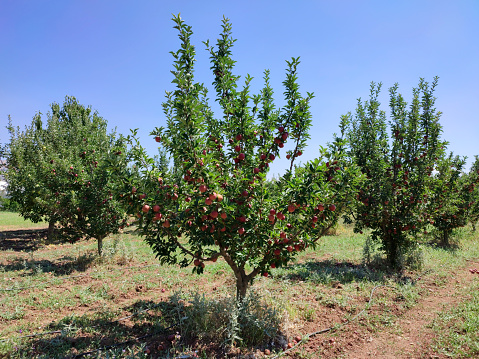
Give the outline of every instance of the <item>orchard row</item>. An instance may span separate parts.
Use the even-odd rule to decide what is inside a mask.
[[[173,55],[174,90],[167,93],[163,108],[167,126],[154,129],[151,134],[159,147],[159,157],[150,158],[136,137],[136,129],[127,137],[107,133],[105,120],[69,96],[61,107],[54,103],[45,128],[38,114],[31,123],[23,132],[9,124],[11,140],[7,147],[7,176],[11,198],[17,203],[23,216],[34,221],[47,220],[65,240],[96,237],[100,253],[102,238],[129,225],[132,216],[138,230],[162,263],[188,265],[193,262],[193,272],[202,273],[208,262],[223,258],[235,274],[238,300],[244,298],[247,288],[257,275],[268,275],[270,269],[287,265],[298,252],[315,245],[341,217],[354,223],[357,233],[368,229],[372,240],[379,242],[392,268],[400,268],[401,258],[416,246],[420,235],[432,230],[442,245],[447,245],[454,229],[479,220],[479,159],[468,172],[464,167],[465,159],[446,153],[447,143],[441,137],[440,112],[436,111],[434,94],[437,78],[430,84],[421,79],[410,104],[406,103],[395,84],[390,90],[390,114],[389,119],[377,100],[381,85],[371,84],[371,96],[366,102],[359,101],[355,112],[342,116],[337,136],[308,163],[295,162],[305,150],[311,126],[310,102],[313,94],[300,94],[297,75],[298,57],[288,61],[284,89],[284,107],[278,108],[274,103],[267,70],[264,74],[264,86],[259,94],[250,94],[251,77],[247,76],[242,84],[233,71],[231,24],[224,18],[220,36],[215,46],[205,43],[210,54],[213,84],[222,113],[214,114],[208,102],[206,86],[194,81],[195,48],[191,42],[192,29],[178,16],[173,19],[179,32],[180,48]],[[279,179],[272,180],[267,177],[271,163],[282,155],[291,162],[289,168]]]

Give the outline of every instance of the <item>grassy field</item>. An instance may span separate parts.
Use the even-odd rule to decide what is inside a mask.
[[[337,235],[325,237],[316,250],[308,249],[286,268],[274,269],[270,277],[256,280],[245,308],[237,308],[232,299],[235,289],[232,273],[223,261],[207,265],[203,276],[191,274],[191,265],[186,268],[160,265],[147,245],[131,231],[105,239],[103,258],[97,257],[95,241],[71,244],[47,243],[40,229],[35,237],[30,226],[11,213],[0,212],[0,337],[0,357],[15,358],[71,358],[92,351],[83,357],[120,358],[156,358],[195,357],[206,358],[239,357],[250,353],[260,358],[269,352],[280,353],[286,345],[321,329],[341,325],[352,319],[357,320],[297,347],[289,358],[348,357],[346,349],[358,345],[363,339],[394,327],[395,321],[430,293],[431,288],[446,288],[451,282],[451,271],[460,270],[479,257],[478,235],[466,228],[456,233],[461,245],[456,250],[446,250],[427,245],[422,246],[423,268],[391,273],[377,260],[367,266],[363,261],[363,251],[366,235],[355,235],[350,227],[339,226]],[[475,282],[457,292],[461,299],[457,307],[446,309],[429,325],[437,334],[429,349],[430,353],[457,358],[479,355],[477,343],[479,329],[477,293],[479,274]],[[378,285],[392,286],[379,288],[372,303],[368,304],[371,291]]]
[[[18,228],[45,228],[49,225],[46,222],[34,223],[29,220],[24,220],[18,213],[10,212],[0,211],[0,232],[8,230],[12,230]]]

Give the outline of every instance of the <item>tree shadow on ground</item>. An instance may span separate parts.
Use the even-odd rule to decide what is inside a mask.
[[[28,337],[21,341],[15,340],[14,343],[21,343],[17,350],[21,350],[27,357],[72,358],[95,357],[130,357],[129,354],[136,354],[135,359],[142,352],[148,351],[145,357],[162,358],[170,358],[177,357],[188,358],[198,357],[192,350],[200,351],[209,358],[236,358],[251,357],[238,355],[231,356],[231,352],[227,353],[219,340],[209,340],[206,344],[195,338],[188,338],[180,335],[185,328],[182,306],[194,307],[193,312],[199,313],[202,308],[193,302],[183,301],[178,295],[172,295],[169,299],[159,301],[141,300],[122,308],[121,313],[132,313],[120,315],[117,311],[113,311],[106,308],[94,314],[85,314],[81,316],[71,315],[51,323],[44,329],[47,334]],[[249,347],[245,350],[253,351],[254,347]]]
[[[32,252],[41,248],[47,244],[61,244],[65,242],[58,238],[48,239],[48,229],[24,229],[22,230],[8,230],[0,232],[0,251]]]
[[[348,261],[337,261],[333,259],[328,259],[320,261],[311,261],[289,265],[287,270],[284,275],[278,277],[293,281],[308,281],[325,285],[334,285],[338,283],[346,284],[346,283],[367,281],[369,282],[384,283],[392,278],[397,281],[404,282],[409,282],[413,279],[401,272],[390,270],[385,263],[366,264],[364,263],[359,264]]]
[[[21,258],[16,258],[7,264],[0,264],[0,271],[6,272],[23,271],[22,276],[30,276],[39,274],[49,272],[56,276],[61,276],[68,275],[74,272],[84,272],[91,267],[91,266],[97,258],[96,252],[90,252],[77,257],[65,256],[61,257],[55,262],[46,259],[36,260],[32,258],[27,259]]]
[[[91,253],[74,258],[68,256],[60,258],[58,263],[55,263],[46,259],[34,260],[36,259],[30,259],[16,258],[8,264],[0,264],[0,271],[7,272],[11,272],[23,270],[22,276],[30,276],[39,274],[49,272],[56,276],[61,276],[68,275],[74,272],[85,272],[93,263],[96,260],[97,256]]]
[[[123,311],[135,314],[116,319],[119,314],[106,310],[95,313],[92,318],[87,315],[77,316],[73,315],[65,317],[57,322],[53,322],[45,328],[45,332],[54,332],[50,334],[28,338],[23,343],[23,348],[17,348],[30,357],[67,358],[100,357],[115,357],[131,353],[148,350],[151,356],[157,358],[170,357],[176,357],[177,350],[187,352],[186,345],[178,334],[179,328],[177,319],[169,315],[174,309],[174,303],[170,301],[162,301],[158,302],[139,300],[131,305],[124,307]]]

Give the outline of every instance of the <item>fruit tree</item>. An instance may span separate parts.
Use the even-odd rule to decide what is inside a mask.
[[[441,127],[439,123],[440,113],[435,110],[433,93],[437,83],[436,77],[431,87],[422,78],[418,87],[413,90],[413,100],[409,107],[402,96],[398,92],[398,84],[390,88],[390,103],[391,119],[387,122],[386,113],[380,110],[378,96],[381,86],[372,83],[370,99],[363,104],[359,99],[355,115],[349,113],[342,118],[348,125],[349,152],[352,160],[356,162],[367,179],[363,186],[357,194],[357,200],[354,212],[355,230],[360,231],[366,228],[371,229],[371,239],[380,243],[387,256],[387,260],[392,267],[397,268],[401,265],[400,257],[416,243],[415,237],[429,223],[433,223],[433,214],[426,211],[429,199],[428,186],[437,158],[441,157],[445,144],[440,140]]]
[[[163,108],[167,123],[166,128],[157,128],[151,133],[172,159],[176,175],[160,175],[137,142],[133,142],[132,154],[140,175],[132,175],[131,168],[120,173],[124,179],[123,196],[138,219],[138,229],[162,262],[186,266],[193,262],[193,272],[202,273],[208,263],[222,257],[235,273],[238,300],[244,298],[249,285],[257,275],[267,276],[272,268],[284,266],[299,252],[312,245],[334,224],[354,197],[356,182],[360,180],[354,166],[347,165],[344,156],[343,142],[340,136],[327,149],[321,149],[321,157],[298,167],[294,163],[303,153],[311,124],[309,103],[313,95],[301,96],[297,79],[298,58],[287,62],[286,78],[284,82],[285,105],[280,109],[274,105],[268,70],[264,75],[264,87],[258,95],[250,95],[250,83],[252,79],[248,74],[240,87],[240,77],[233,73],[232,45],[235,41],[231,36],[231,25],[227,19],[223,19],[222,32],[214,49],[205,43],[210,55],[214,89],[221,113],[218,119],[208,103],[206,86],[194,81],[195,48],[191,42],[192,31],[178,15],[174,19],[182,47],[172,54],[174,58],[173,81],[177,89],[167,93]],[[283,149],[289,162],[289,168],[283,176],[273,182],[267,178],[270,166],[280,155]]]
[[[123,143],[116,138],[114,133],[108,134],[106,121],[95,112],[78,103],[74,97],[66,97],[63,107],[55,103],[51,107],[46,126],[43,126],[41,114],[35,115],[30,126],[26,127],[24,131],[14,127],[10,121],[8,128],[11,136],[7,157],[7,175],[10,197],[20,205],[20,212],[23,217],[34,222],[47,221],[50,225],[50,235],[56,223],[60,227],[63,239],[73,241],[85,237],[98,239],[98,250],[101,254],[102,240],[110,233],[117,232],[125,222],[125,211],[114,198],[115,185],[112,181],[106,159],[122,153]]]

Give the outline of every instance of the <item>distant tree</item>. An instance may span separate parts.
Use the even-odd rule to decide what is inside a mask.
[[[468,210],[467,214],[468,220],[471,224],[474,232],[476,230],[476,226],[479,220],[479,156],[475,155],[475,160],[471,168],[467,174],[464,178],[464,189],[469,197]]]
[[[438,160],[436,170],[431,178],[428,208],[428,212],[432,213],[431,222],[435,229],[435,233],[439,240],[441,246],[448,247],[451,245],[450,238],[454,229],[465,226],[468,219],[468,211],[472,197],[468,187],[477,179],[470,176],[464,175],[463,171],[465,163],[465,159],[450,153],[448,157],[445,157]]]
[[[98,250],[101,255],[102,241],[108,234],[117,232],[125,222],[126,217],[125,212],[118,202],[114,199],[115,185],[111,179],[107,159],[112,156],[120,155],[124,148],[121,137],[118,140],[115,133],[107,134],[107,122],[95,112],[78,103],[74,97],[66,97],[62,107],[56,103],[52,104],[47,123],[44,128],[40,112],[35,115],[31,124],[22,131],[18,128],[14,128],[10,120],[8,128],[11,138],[8,147],[7,166],[8,170],[6,174],[9,184],[9,192],[13,200],[20,204],[20,213],[25,218],[37,222],[44,220],[49,223],[49,234],[52,235],[55,224],[59,224],[63,239],[73,241],[85,237],[98,239]]]
[[[428,186],[437,158],[441,156],[445,144],[440,139],[441,127],[439,123],[440,113],[435,110],[433,93],[437,83],[436,77],[431,87],[422,78],[418,87],[413,90],[413,100],[409,107],[398,91],[398,84],[390,88],[390,101],[391,119],[387,122],[386,113],[380,109],[378,98],[381,86],[372,83],[369,101],[363,103],[359,99],[355,115],[348,114],[343,117],[343,121],[348,124],[349,153],[367,179],[364,185],[357,194],[357,204],[354,210],[355,230],[359,232],[366,228],[371,230],[371,241],[379,242],[391,267],[396,268],[401,266],[401,256],[415,245],[417,234],[431,221],[434,214],[426,212],[428,200]]]

